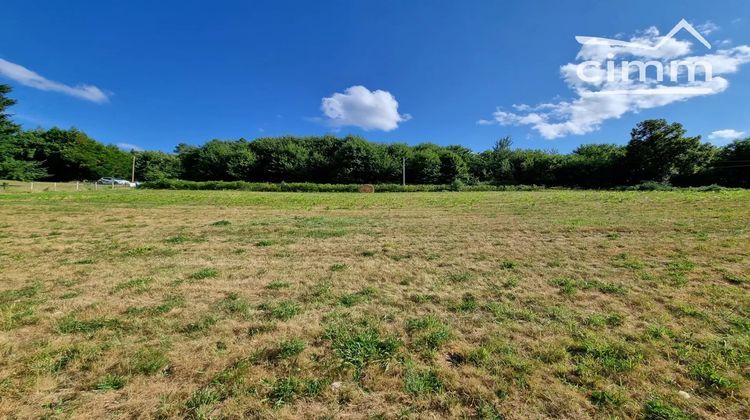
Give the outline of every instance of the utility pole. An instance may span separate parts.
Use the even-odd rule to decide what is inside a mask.
[[[133,154],[132,167],[131,178],[131,182],[134,183],[135,181],[135,166],[136,158],[135,154]]]
[[[402,185],[404,186],[406,185],[406,181],[405,164],[405,157],[402,157]]]

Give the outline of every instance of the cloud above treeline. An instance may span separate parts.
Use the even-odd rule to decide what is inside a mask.
[[[72,86],[59,82],[48,79],[25,67],[15,63],[0,58],[0,75],[16,82],[22,85],[41,90],[61,93],[67,95],[95,103],[103,103],[108,102],[110,94],[106,93],[96,86],[84,84],[80,84]]]
[[[510,109],[497,108],[491,117],[476,122],[481,125],[528,125],[544,138],[551,139],[572,135],[581,135],[597,131],[605,121],[619,118],[628,113],[633,113],[703,96],[718,94],[728,89],[729,81],[725,75],[738,72],[741,66],[750,62],[750,46],[742,45],[696,55],[692,51],[698,47],[705,50],[703,46],[690,41],[661,36],[657,28],[652,27],[634,34],[620,45],[608,45],[599,43],[583,44],[574,62],[566,63],[560,67],[560,76],[576,96],[572,99],[532,105],[526,104],[516,104]],[[651,74],[644,81],[637,78],[609,80],[606,76],[606,61],[621,59],[629,60],[656,61],[662,63],[665,75],[669,75],[672,60],[688,61],[692,63],[708,62],[712,69],[712,78],[706,78],[703,68],[698,66],[695,81],[679,82],[686,90],[667,90],[653,92],[664,84]],[[596,61],[598,65],[587,66],[588,78],[596,81],[582,80],[577,72],[580,62]],[[711,22],[696,26],[707,34],[720,29]],[[654,47],[663,41],[659,48],[632,48],[633,44]],[[675,66],[684,80],[684,67]]]
[[[709,134],[708,139],[714,143],[721,144],[725,144],[730,142],[734,140],[740,139],[746,136],[745,132],[732,129],[722,129],[720,130],[716,130]]]
[[[398,128],[399,124],[411,119],[410,114],[399,114],[398,109],[399,105],[396,99],[390,92],[382,90],[371,91],[364,86],[356,85],[348,88],[342,93],[335,93],[329,97],[322,98],[321,107],[326,123],[334,127],[352,126],[367,130],[374,130],[391,131]]]

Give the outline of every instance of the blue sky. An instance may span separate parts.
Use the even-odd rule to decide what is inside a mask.
[[[604,2],[600,1],[529,1],[525,2],[416,0],[199,2],[183,1],[74,2],[5,0],[0,21],[0,83],[10,83],[20,104],[13,108],[15,119],[26,127],[78,127],[103,143],[125,143],[148,149],[172,150],[180,141],[197,145],[213,138],[230,139],[283,135],[358,134],[382,142],[461,144],[479,151],[490,147],[497,138],[511,134],[516,146],[570,151],[580,144],[599,142],[625,143],[636,122],[653,117],[682,122],[691,134],[713,135],[715,143],[726,143],[732,136],[749,133],[750,53],[750,1],[661,1]],[[583,106],[586,122],[568,112],[579,96],[561,74],[561,66],[575,62],[583,47],[574,40],[576,35],[656,41],[683,18],[695,26],[714,46],[710,52],[683,31],[676,36],[694,55],[712,54],[732,67],[719,75],[727,83],[710,94],[670,101],[666,104],[608,103]]]

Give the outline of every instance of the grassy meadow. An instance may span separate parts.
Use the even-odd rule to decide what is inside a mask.
[[[0,418],[446,418],[737,418],[750,419],[750,191],[688,192],[611,192],[571,191],[353,194],[255,193],[231,191],[102,190],[98,191],[27,193],[0,192]]]

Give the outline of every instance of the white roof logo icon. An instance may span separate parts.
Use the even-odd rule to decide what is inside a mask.
[[[711,44],[691,25],[683,18],[678,24],[674,26],[670,32],[660,40],[657,44],[653,46],[637,43],[605,38],[596,37],[580,36],[575,37],[580,44],[589,45],[605,45],[615,47],[638,48],[648,50],[657,50],[662,47],[665,43],[681,30],[685,29],[695,38],[707,48],[711,50]]]

